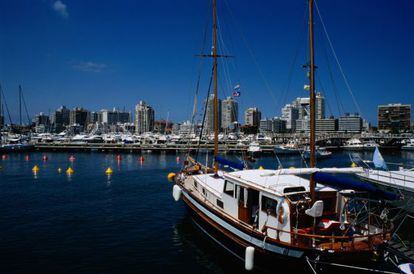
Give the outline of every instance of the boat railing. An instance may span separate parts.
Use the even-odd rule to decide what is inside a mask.
[[[380,178],[388,180],[390,184],[399,185],[401,185],[405,187],[407,186],[407,182],[414,185],[414,176],[410,175],[394,173],[391,171],[388,172],[388,174],[384,174],[380,172],[374,172],[370,170],[367,170],[367,174],[369,178],[369,175],[377,177],[377,180],[380,181]]]
[[[269,229],[276,231],[276,239],[279,240],[279,235],[282,233],[286,233],[291,235],[291,244],[298,247],[304,248],[328,250],[352,251],[361,250],[371,250],[374,246],[387,240],[391,240],[391,234],[389,231],[378,233],[363,235],[358,234],[350,235],[339,236],[335,235],[325,235],[305,233],[284,230],[269,226],[263,226],[263,231],[267,231]]]

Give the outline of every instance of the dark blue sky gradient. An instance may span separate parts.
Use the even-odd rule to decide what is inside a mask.
[[[66,6],[67,16],[52,7],[57,0],[0,0],[0,80],[14,118],[18,114],[17,95],[18,85],[22,84],[30,114],[54,109],[63,104],[69,107],[83,106],[91,110],[118,107],[130,110],[140,100],[145,100],[155,108],[157,118],[166,118],[169,111],[171,120],[178,121],[188,120],[190,114],[200,59],[196,57],[203,45],[203,32],[210,12],[208,1],[200,0],[117,1],[61,0]],[[225,48],[221,45],[221,50],[236,56],[220,66],[220,97],[231,94],[231,86],[241,83],[240,121],[244,123],[242,114],[247,107],[258,106],[266,117],[278,116],[282,105],[306,94],[303,88],[307,78],[301,66],[306,62],[306,0],[278,1],[226,0],[231,10],[231,14],[224,0],[218,0],[221,33]],[[414,45],[414,0],[387,1],[383,0],[367,0],[337,1],[319,0],[318,4],[335,49],[359,105],[361,114],[376,125],[377,104],[400,102],[414,104],[413,75]],[[316,23],[316,59],[319,67],[317,85],[327,98],[327,114],[339,115],[344,112],[356,112],[359,108],[353,103],[323,34],[318,17]],[[210,60],[203,59],[200,98],[204,97],[208,86]],[[209,31],[205,54],[210,50],[210,35]]]

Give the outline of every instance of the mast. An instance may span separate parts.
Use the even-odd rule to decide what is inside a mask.
[[[310,166],[311,168],[315,167],[315,141],[316,137],[315,134],[316,128],[316,124],[315,93],[315,74],[314,51],[314,31],[313,8],[313,4],[314,0],[308,0],[309,12],[309,40],[310,70],[309,78],[310,92]],[[311,196],[313,203],[315,200],[315,188],[316,184],[312,175],[310,178],[310,188]]]
[[[19,86],[19,117],[20,125],[22,125],[22,89],[20,84]]]
[[[213,81],[214,99],[213,103],[214,121],[214,159],[218,154],[218,118],[218,81],[217,77],[218,77],[217,71],[218,67],[217,42],[217,7],[216,0],[213,0],[213,28],[212,48],[213,66]],[[214,171],[216,176],[218,172],[218,161],[214,160]]]

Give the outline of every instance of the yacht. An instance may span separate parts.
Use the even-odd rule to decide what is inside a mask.
[[[298,143],[296,140],[291,140],[286,144],[275,145],[274,150],[275,154],[280,155],[291,155],[298,154],[300,150]]]
[[[248,153],[255,154],[260,153],[262,150],[259,142],[251,142],[249,145],[248,149]]]
[[[369,141],[363,142],[363,150],[375,150],[378,146],[378,144],[374,141],[373,140]]]
[[[402,150],[413,151],[414,151],[414,139],[411,139],[407,141],[401,148]]]
[[[328,158],[332,156],[332,152],[327,150],[326,148],[322,147],[316,147],[315,157],[318,159],[323,159]],[[307,146],[303,153],[303,157],[306,159],[310,159],[310,150]]]
[[[352,138],[352,139],[346,141],[346,144],[341,147],[346,150],[360,151],[364,149],[364,145],[363,144],[360,140],[356,138]]]

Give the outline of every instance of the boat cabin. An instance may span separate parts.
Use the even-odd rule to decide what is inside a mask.
[[[339,235],[340,217],[341,208],[344,204],[344,199],[337,190],[319,184],[316,190],[318,208],[313,210],[320,211],[317,215],[312,214],[311,200],[309,190],[309,180],[295,175],[280,175],[277,170],[244,170],[235,172],[221,173],[216,177],[210,173],[197,175],[189,177],[185,180],[185,188],[191,188],[194,195],[213,207],[222,215],[241,226],[265,235],[269,238],[288,244],[305,245],[310,245],[309,238],[304,239],[298,235],[308,235],[316,233],[326,235]]]

